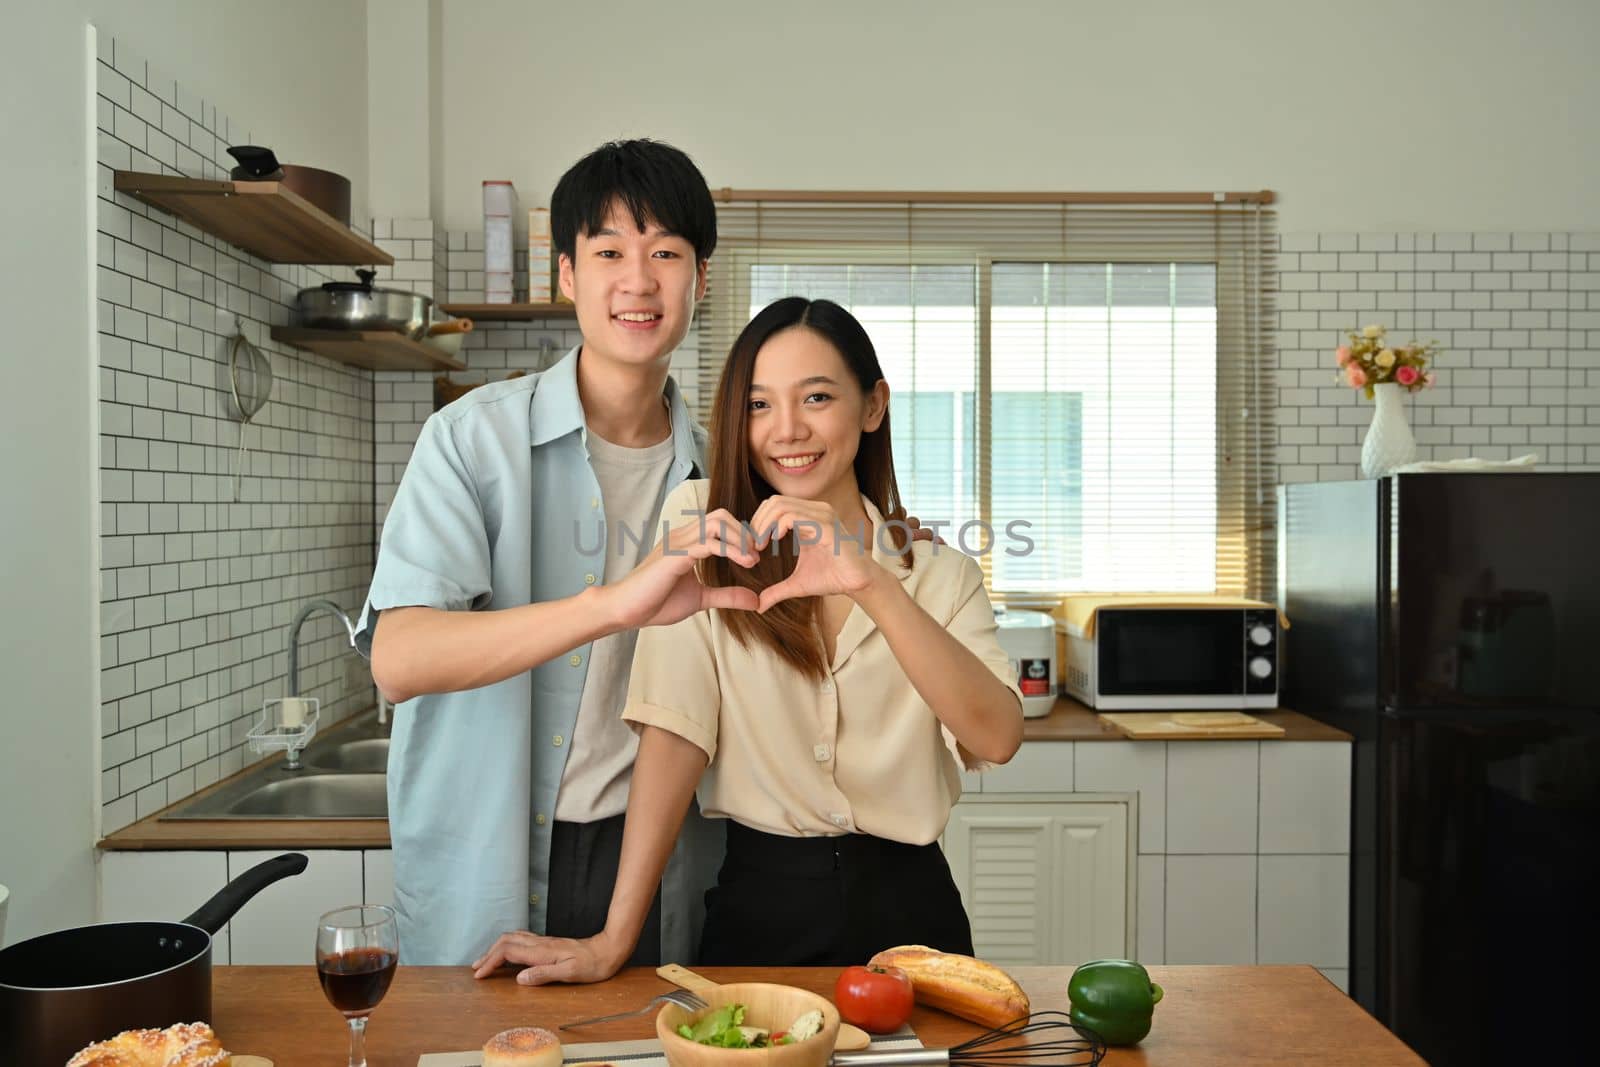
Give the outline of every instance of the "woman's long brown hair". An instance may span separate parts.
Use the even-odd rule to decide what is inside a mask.
[[[756,315],[735,340],[720,379],[714,402],[711,430],[711,464],[708,511],[721,508],[747,523],[761,502],[776,492],[751,463],[748,432],[750,393],[757,354],[773,335],[791,328],[808,328],[835,347],[864,394],[884,378],[874,347],[864,328],[847,310],[830,301],[791,297],[774,302]],[[758,640],[807,677],[818,681],[828,675],[829,666],[816,624],[818,597],[785,599],[762,614],[728,610],[720,616],[742,646]],[[892,459],[889,416],[886,411],[877,429],[862,435],[853,467],[860,492],[889,520],[902,520],[887,527],[903,567],[910,569],[913,561]],[[769,545],[753,568],[742,568],[720,557],[708,558],[701,565],[701,579],[714,586],[743,586],[759,592],[792,574],[796,561],[793,536],[778,541],[777,556]]]

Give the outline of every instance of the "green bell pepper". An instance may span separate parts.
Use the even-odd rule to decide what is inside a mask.
[[[1070,1017],[1074,1023],[1094,1031],[1110,1046],[1135,1045],[1151,1030],[1154,1006],[1163,998],[1163,989],[1151,981],[1144,967],[1139,963],[1127,960],[1100,960],[1082,964],[1076,968],[1069,981]]]

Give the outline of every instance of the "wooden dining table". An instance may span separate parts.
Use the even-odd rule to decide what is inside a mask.
[[[1103,1062],[1110,1067],[1142,1064],[1157,1067],[1195,1067],[1314,1063],[1326,1067],[1414,1067],[1424,1062],[1311,966],[1151,966],[1150,975],[1165,989],[1150,1035],[1137,1047],[1111,1049]],[[370,1067],[415,1067],[422,1053],[474,1051],[496,1032],[516,1026],[541,1026],[554,1031],[561,1023],[644,1007],[652,997],[673,987],[649,969],[632,967],[597,985],[518,986],[509,970],[493,978],[476,981],[466,967],[402,967],[367,1028],[367,1054]],[[313,964],[301,966],[218,966],[213,977],[213,1026],[230,1052],[268,1057],[279,1067],[342,1067],[348,1062],[345,1020],[324,999]],[[839,968],[700,968],[701,975],[719,982],[760,981],[803,987],[831,997]],[[1068,1008],[1066,990],[1072,967],[1011,967],[1036,1011]],[[980,1034],[983,1028],[919,1004],[910,1023],[925,1047],[949,1047]],[[653,1039],[653,1015],[645,1015],[561,1033],[565,1043]]]

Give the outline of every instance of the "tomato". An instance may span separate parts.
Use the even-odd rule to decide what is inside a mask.
[[[843,1019],[871,1033],[881,1034],[894,1032],[904,1026],[911,1016],[914,1001],[912,981],[904,970],[890,966],[850,966],[842,972],[835,987],[835,1002]]]

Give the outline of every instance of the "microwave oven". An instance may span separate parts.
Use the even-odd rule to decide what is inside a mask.
[[[1280,634],[1278,613],[1272,607],[1204,606],[1119,606],[1114,603],[1101,605],[1079,624],[1065,623],[1064,689],[1082,703],[1100,710],[1270,709],[1278,706]]]

